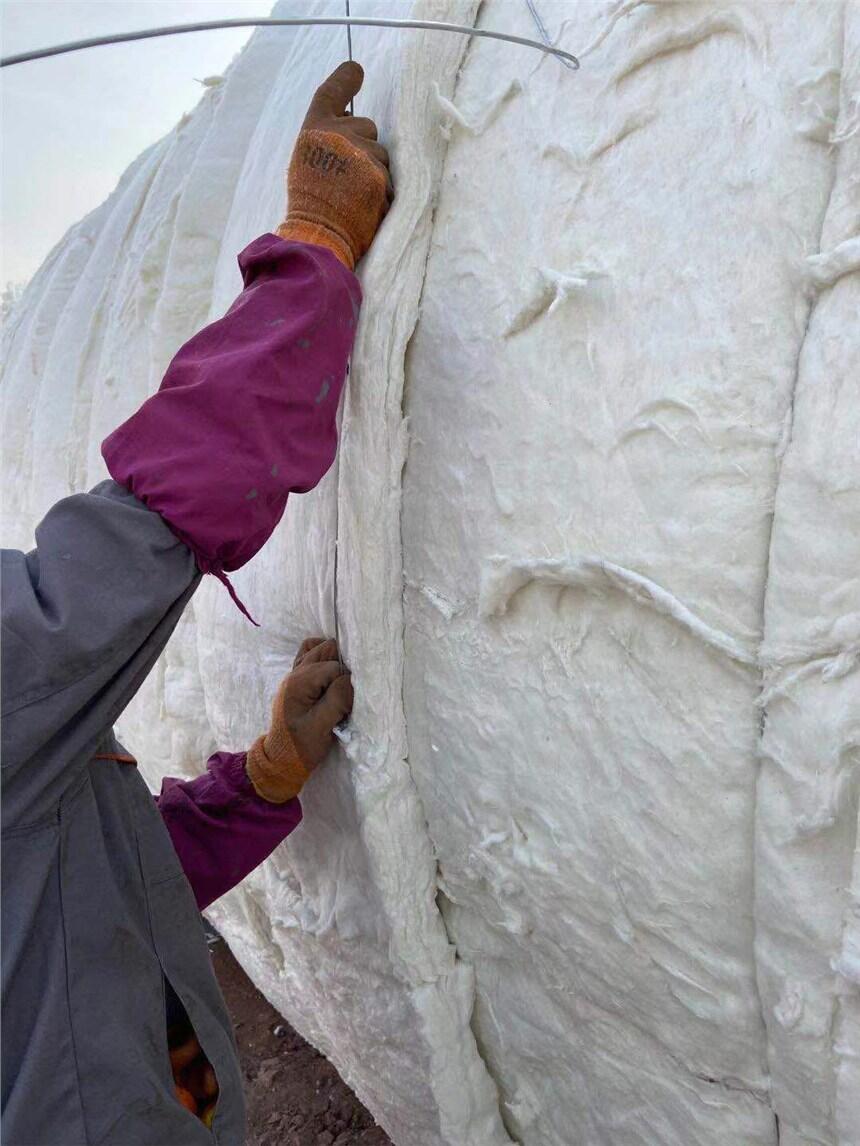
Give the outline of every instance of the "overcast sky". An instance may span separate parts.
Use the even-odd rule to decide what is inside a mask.
[[[100,48],[20,65],[0,72],[0,283],[26,281],[69,226],[107,197],[127,165],[147,146],[169,131],[203,94],[198,79],[221,73],[251,34],[251,28],[232,31],[205,32]],[[18,0],[0,2],[0,31],[3,55],[104,33],[199,20],[270,14],[270,0]]]

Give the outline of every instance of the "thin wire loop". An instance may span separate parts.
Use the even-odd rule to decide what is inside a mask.
[[[553,45],[503,32],[442,22],[389,18],[332,16],[327,17],[265,18],[238,18],[159,27],[84,39],[0,57],[0,69],[31,61],[85,49],[113,44],[194,32],[246,27],[312,26],[381,27],[399,29],[417,29],[445,32],[498,40],[532,48],[556,57],[578,70],[579,62],[575,56]]]
[[[533,20],[539,31],[541,39],[546,46],[553,47],[548,31],[538,11],[534,0],[525,0]],[[575,58],[567,59],[562,56],[559,61],[566,67],[571,70],[577,70],[579,67],[579,62]]]

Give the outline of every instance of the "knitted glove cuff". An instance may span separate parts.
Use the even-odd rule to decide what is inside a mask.
[[[351,248],[341,235],[322,225],[296,218],[291,214],[276,230],[276,234],[285,240],[302,242],[325,247],[332,251],[339,260],[350,270],[354,270],[355,264]]]
[[[279,721],[268,734],[258,738],[247,753],[246,771],[257,794],[268,802],[281,804],[297,796],[310,774],[302,761],[291,735],[283,722]]]

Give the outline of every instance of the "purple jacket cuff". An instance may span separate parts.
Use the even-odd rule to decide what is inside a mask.
[[[194,553],[200,570],[221,575],[242,566],[263,546],[282,516],[289,492],[304,492],[314,487],[330,467],[336,452],[336,413],[354,337],[361,297],[358,280],[329,250],[265,234],[250,244],[238,257],[245,288],[224,317],[198,332],[174,357],[157,393],[102,443],[102,453],[111,476],[163,519]]]
[[[178,856],[201,910],[236,885],[269,856],[272,852],[301,821],[302,813],[298,798],[281,805],[269,803],[257,795],[245,771],[245,753],[233,754],[219,751],[208,760],[206,773],[188,782],[166,777],[156,801]]]

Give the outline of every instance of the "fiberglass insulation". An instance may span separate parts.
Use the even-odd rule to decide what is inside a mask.
[[[337,525],[339,629],[358,692],[349,741],[307,785],[301,829],[210,913],[259,987],[337,1066],[401,1146],[755,1146],[860,1143],[860,861],[857,854],[860,673],[860,16],[858,3],[555,3],[537,4],[552,36],[583,59],[578,74],[526,48],[438,33],[355,29],[352,44],[368,75],[356,110],[375,117],[391,150],[398,200],[360,274],[366,296],[345,402],[340,460],[313,494],[291,499],[283,526],[234,584],[263,627],[252,629],[217,583],[205,584],[119,730],[149,779],[198,773],[214,748],[245,748],[266,724],[270,696],[305,634],[334,632],[333,555]],[[342,29],[260,30],[191,115],[132,164],[110,199],[70,231],[36,275],[5,332],[3,543],[29,547],[34,524],[54,500],[103,478],[99,441],[156,388],[173,351],[238,293],[237,250],[280,220],[284,170],[310,92],[346,53]],[[525,2],[352,3],[353,15],[419,15],[537,35]],[[340,3],[279,3],[274,14],[341,13]]]

